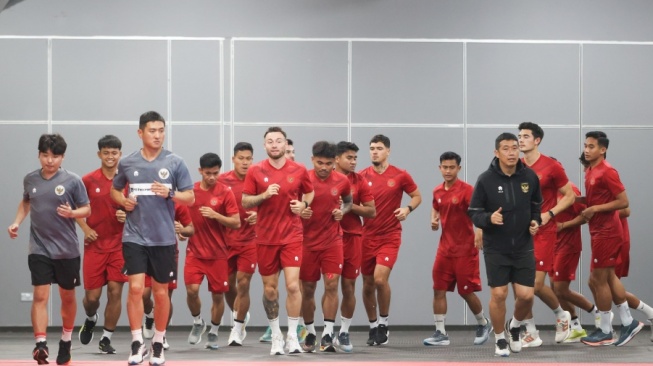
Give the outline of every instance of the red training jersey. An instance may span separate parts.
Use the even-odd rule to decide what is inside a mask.
[[[564,229],[557,233],[556,250],[557,253],[577,253],[582,251],[581,227],[579,226],[572,228]],[[575,219],[586,207],[586,205],[580,202],[576,202],[564,211],[559,213],[555,217],[555,222],[560,223],[566,222]],[[581,193],[578,187],[572,183],[571,186],[576,196],[580,197]],[[562,198],[562,195],[558,194],[558,199]]]
[[[569,181],[562,164],[556,160],[541,153],[540,156],[532,166],[527,165],[524,158],[521,159],[523,163],[536,173],[540,181],[540,187],[543,201],[541,207],[542,213],[547,212],[556,206],[559,190],[566,185]],[[551,224],[541,227],[538,231],[556,232],[556,228],[553,220],[550,220]]]
[[[618,173],[607,161],[603,160],[594,167],[591,167],[586,170],[585,180],[586,200],[587,207],[590,207],[610,202],[615,200],[617,195],[626,190],[621,182]],[[588,223],[591,236],[598,239],[609,238],[622,237],[622,227],[620,222],[618,210],[609,212],[596,212]]]
[[[90,250],[95,252],[104,253],[113,252],[122,250],[122,238],[124,223],[120,223],[116,217],[116,210],[122,209],[111,198],[110,194],[113,180],[108,178],[103,173],[101,168],[89,173],[82,178],[83,183],[86,188],[90,202],[91,214],[86,220],[87,225],[97,232],[98,236],[96,240],[92,242],[85,242],[84,250]]]
[[[245,209],[242,205],[242,195],[244,184],[244,180],[240,180],[233,170],[232,171],[219,175],[218,182],[219,182],[227,186],[232,192],[239,210],[241,226],[239,229],[234,229],[226,228],[225,232],[226,236],[227,246],[231,247],[252,244],[256,236],[254,225],[250,225],[246,220],[248,216],[247,211],[257,211],[256,207]]]
[[[324,181],[316,175],[314,170],[310,170],[308,173],[314,188],[315,195],[311,204],[311,208],[313,212],[310,219],[302,219],[303,226],[304,240],[303,244],[306,249],[316,251],[327,249],[338,242],[342,245],[342,231],[339,222],[334,219],[332,215],[332,211],[340,207],[340,199],[350,195],[351,191],[350,183],[346,176],[334,170]]]
[[[401,206],[403,192],[410,193],[414,192],[418,188],[413,179],[407,172],[390,164],[382,174],[377,173],[372,165],[358,173],[368,181],[368,185],[375,201],[376,209],[376,218],[364,218],[363,235],[369,238],[381,237],[391,234],[400,234],[402,229],[401,224],[395,217],[394,211]]]
[[[355,172],[351,172],[346,175],[350,183],[353,202],[353,204],[360,205],[363,203],[373,201],[374,199],[369,186],[367,180],[359,174]],[[362,235],[363,227],[361,217],[351,212],[346,213],[340,223],[342,230],[346,233],[354,235]]]
[[[175,204],[175,213],[174,220],[180,222],[183,227],[189,226],[192,222],[192,218],[188,206],[181,204]],[[175,251],[178,255],[178,246],[179,240],[176,240],[175,245]]]
[[[438,248],[437,255],[449,257],[456,257],[473,256],[479,252],[474,245],[474,233],[473,224],[467,212],[471,199],[473,191],[473,187],[464,181],[457,179],[449,189],[445,189],[445,183],[442,183],[433,190],[433,198],[432,207],[439,213],[440,219],[440,226],[442,231]]]
[[[250,195],[258,195],[266,191],[271,184],[276,184],[280,186],[278,194],[262,202],[258,207],[258,217],[255,227],[257,244],[266,245],[281,245],[303,241],[303,229],[300,216],[292,213],[289,201],[296,200],[302,194],[313,192],[313,186],[309,178],[306,168],[302,165],[287,159],[284,165],[279,169],[272,166],[267,158],[249,168],[244,182],[243,193]]]
[[[217,221],[203,216],[200,211],[200,207],[207,207],[220,214],[227,217],[238,214],[239,212],[234,195],[228,187],[218,181],[213,188],[209,190],[205,190],[200,187],[200,182],[195,182],[193,189],[195,196],[195,201],[193,205],[189,207],[195,231],[194,235],[190,237],[186,252],[191,252],[194,257],[201,259],[211,259],[228,258],[228,252],[225,237],[226,227]]]

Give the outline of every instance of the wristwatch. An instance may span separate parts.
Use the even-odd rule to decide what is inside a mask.
[[[172,199],[175,195],[175,191],[172,189],[170,189],[168,195],[169,196],[165,199]]]

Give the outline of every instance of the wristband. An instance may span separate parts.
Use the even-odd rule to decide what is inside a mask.
[[[304,205],[305,203],[305,208],[308,208],[309,205],[307,201],[303,201]]]
[[[554,219],[555,215],[552,210],[549,210],[548,213],[552,219],[553,217]]]
[[[415,209],[410,205],[407,205],[407,207],[409,210],[409,212],[411,212]]]

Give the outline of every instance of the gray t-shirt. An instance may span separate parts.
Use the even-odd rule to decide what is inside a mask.
[[[181,157],[167,150],[163,149],[156,159],[150,162],[143,158],[140,151],[133,152],[119,161],[118,172],[113,181],[113,187],[122,191],[125,186],[129,185],[129,194],[137,196],[137,204],[133,212],[128,212],[123,233],[123,242],[129,242],[146,246],[161,246],[174,245],[176,241],[174,225],[174,201],[157,196],[151,190],[152,184],[156,181],[166,185],[172,190],[181,191],[191,190],[194,186],[187,167]]]
[[[56,211],[59,205],[67,203],[74,209],[89,204],[86,188],[79,176],[62,168],[48,181],[41,176],[41,168],[26,175],[23,182],[24,189],[23,200],[30,203],[30,233],[29,254],[43,255],[53,259],[68,259],[75,258],[80,256],[79,244],[75,224],[75,219],[62,217]]]

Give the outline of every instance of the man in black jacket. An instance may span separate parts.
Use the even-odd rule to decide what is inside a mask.
[[[533,241],[532,236],[536,234],[541,222],[541,206],[542,200],[538,176],[519,160],[518,138],[512,133],[503,133],[495,140],[495,156],[488,170],[480,175],[476,184],[468,212],[475,226],[483,230],[483,243],[488,285],[492,288],[489,309],[496,340],[495,355],[506,357],[510,355],[510,351],[517,353],[521,351],[521,341],[519,337],[520,324],[532,308],[534,293],[535,265]],[[508,296],[508,283],[512,283],[516,298],[513,319],[504,325],[506,310],[505,301]],[[504,330],[508,331],[510,350],[504,335]]]

